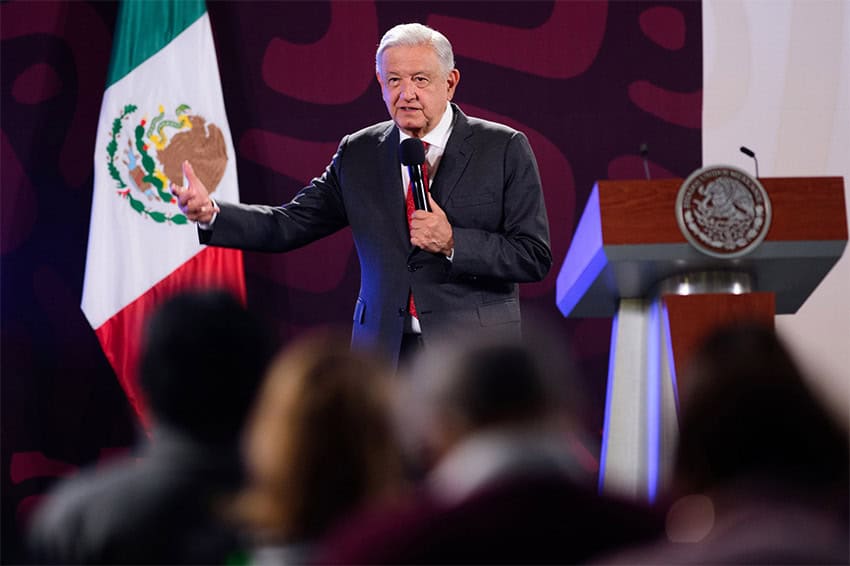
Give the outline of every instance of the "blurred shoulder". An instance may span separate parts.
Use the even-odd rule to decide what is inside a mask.
[[[122,506],[122,495],[128,486],[134,484],[138,471],[129,465],[120,465],[105,473],[91,469],[85,470],[74,476],[62,480],[51,489],[34,512],[29,525],[27,544],[33,557],[50,561],[66,561],[85,560],[90,554],[90,547],[98,537],[95,526],[114,509]]]

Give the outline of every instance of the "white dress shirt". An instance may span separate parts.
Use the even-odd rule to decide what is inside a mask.
[[[428,164],[428,171],[429,185],[436,172],[445,149],[452,130],[453,116],[453,110],[450,104],[447,104],[446,110],[437,126],[423,137],[422,141],[429,144],[425,157]],[[402,175],[402,189],[406,197],[406,195],[410,182],[409,172],[407,166],[401,165]],[[400,129],[400,143],[411,137]]]
[[[421,139],[428,146],[425,156],[427,164],[429,187],[435,175],[445,149],[452,130],[453,118],[453,110],[450,104],[447,104],[446,109],[438,125]],[[405,322],[405,332],[410,332],[421,335],[421,328],[418,318],[408,315]],[[407,166],[401,164],[402,176],[402,189],[406,198],[410,183],[410,176]],[[412,137],[399,129],[400,143]],[[454,249],[448,257],[451,262],[453,257]]]

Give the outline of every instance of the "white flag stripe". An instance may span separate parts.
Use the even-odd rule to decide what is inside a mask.
[[[119,137],[115,163],[128,187],[133,185],[125,164],[127,143],[140,119],[147,117],[146,128],[162,107],[171,114],[180,104],[187,104],[190,108],[188,114],[201,116],[222,130],[228,158],[225,171],[214,195],[222,200],[238,201],[236,166],[229,128],[226,116],[208,14],[204,14],[166,46],[108,89],[104,95],[95,150],[95,183],[82,308],[93,329],[98,327],[200,251],[196,228],[193,224],[159,223],[131,208],[128,199],[117,194],[117,182],[111,177],[107,168],[107,151],[114,119],[120,117],[126,105],[135,105],[139,109],[125,120]],[[130,188],[132,194],[147,205],[147,198]],[[172,204],[173,213],[180,213]]]

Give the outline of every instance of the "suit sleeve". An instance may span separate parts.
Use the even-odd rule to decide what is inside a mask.
[[[525,135],[516,131],[507,144],[503,165],[504,169],[503,222],[501,231],[493,232],[453,225],[454,255],[451,268],[454,273],[470,276],[487,277],[516,282],[530,282],[542,280],[551,268],[552,258],[549,236],[549,228],[540,178],[535,158]]]
[[[280,252],[290,251],[333,233],[346,226],[348,222],[340,184],[340,165],[347,138],[342,141],[331,162],[320,177],[315,178],[288,203],[280,206],[252,205],[233,203],[217,202],[220,211],[211,230],[199,230],[199,239],[202,244],[242,249],[247,251]]]

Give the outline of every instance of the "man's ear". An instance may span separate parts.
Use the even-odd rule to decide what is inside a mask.
[[[449,73],[446,79],[448,88],[447,98],[450,102],[453,97],[455,91],[460,79],[460,75],[459,70],[455,68]]]

